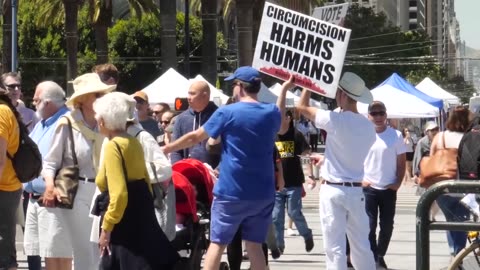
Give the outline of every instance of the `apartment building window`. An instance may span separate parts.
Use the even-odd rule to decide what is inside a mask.
[[[417,17],[417,13],[415,12],[409,12],[409,19],[416,19]]]
[[[409,6],[412,7],[417,7],[417,1],[415,0],[410,0],[409,2]]]

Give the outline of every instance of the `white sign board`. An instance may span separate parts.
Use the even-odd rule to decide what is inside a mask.
[[[343,26],[345,17],[346,17],[347,11],[348,11],[349,3],[344,3],[342,4],[330,5],[326,6],[318,7],[314,9],[312,16],[323,21],[325,21],[336,25]]]
[[[266,2],[260,27],[252,66],[264,73],[287,81],[292,73],[295,77],[295,84],[327,97],[334,98],[341,73],[350,36],[351,30],[340,27],[288,9]]]

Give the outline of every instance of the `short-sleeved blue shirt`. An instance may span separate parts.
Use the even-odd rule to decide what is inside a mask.
[[[273,199],[275,191],[274,169],[272,160],[275,138],[280,127],[281,117],[278,107],[274,104],[240,102],[219,108],[203,126],[209,136],[215,138],[221,135],[222,143],[222,153],[219,179],[214,188],[214,195],[221,198],[237,200],[248,200]]]

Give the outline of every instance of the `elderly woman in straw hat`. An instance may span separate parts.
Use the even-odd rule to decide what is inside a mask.
[[[131,117],[130,112],[132,102],[127,95],[120,93],[110,93],[93,103],[100,132],[110,140],[104,144],[104,156],[95,182],[102,193],[98,198],[93,212],[103,216],[99,244],[102,260],[101,264],[106,269],[128,270],[133,269],[172,269],[178,259],[178,253],[173,248],[157,222],[154,211],[153,192],[145,162],[142,144],[127,131],[127,119]]]
[[[52,254],[51,259],[55,269],[71,269],[72,265],[70,257],[73,255],[75,269],[96,269],[99,261],[98,248],[89,241],[90,229],[92,225],[92,220],[89,215],[91,199],[95,191],[95,177],[98,170],[101,145],[104,138],[98,131],[93,104],[96,99],[114,90],[117,86],[104,84],[96,73],[89,73],[77,77],[73,82],[74,93],[66,103],[73,110],[58,122],[49,152],[44,159],[42,174],[46,183],[43,204],[47,207],[54,207],[57,194],[54,184],[54,179],[57,171],[63,167],[74,165],[74,154],[78,160],[79,174],[79,183],[72,209],[60,209],[58,218],[63,226],[51,229],[51,235],[52,239],[59,231],[66,230],[70,241],[59,241],[58,245],[62,246],[64,251],[62,254]],[[71,131],[67,122],[71,122]],[[73,135],[73,141],[69,138]],[[72,153],[72,143],[74,152]]]

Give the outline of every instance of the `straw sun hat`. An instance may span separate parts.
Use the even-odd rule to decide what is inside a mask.
[[[98,74],[94,73],[87,73],[78,77],[72,82],[74,90],[73,94],[66,103],[69,107],[70,106],[74,105],[74,101],[81,96],[94,93],[108,93],[116,89],[116,85],[108,85],[102,82]]]

